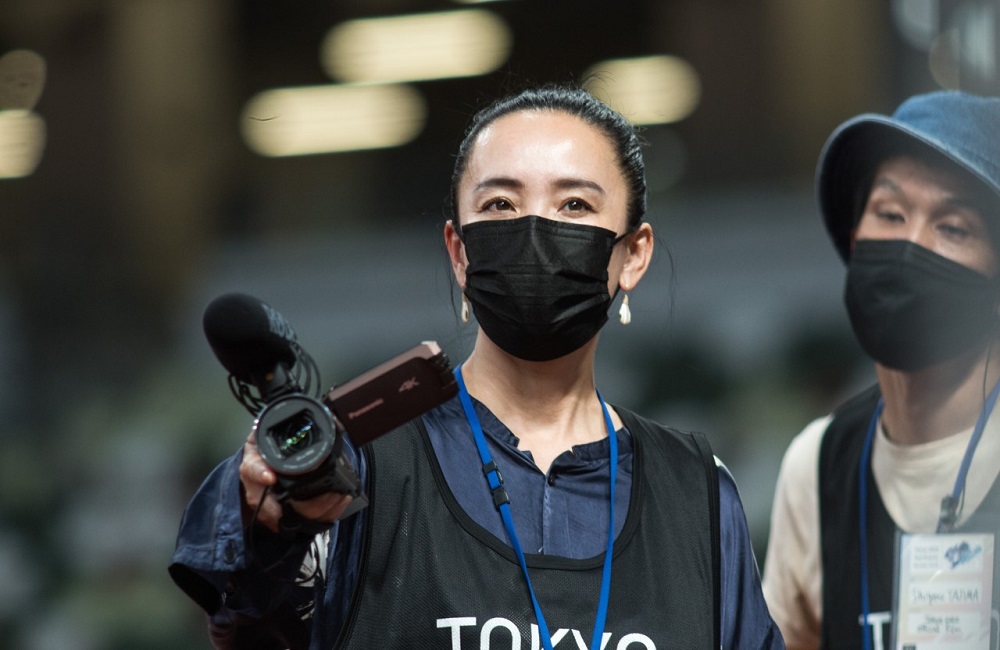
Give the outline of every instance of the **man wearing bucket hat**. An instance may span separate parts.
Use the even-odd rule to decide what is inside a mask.
[[[865,113],[835,129],[821,153],[817,175],[818,204],[834,246],[847,265],[845,300],[854,334],[875,365],[877,384],[805,428],[789,445],[778,477],[764,575],[764,595],[790,649],[828,648],[994,648],[998,637],[1000,590],[997,541],[1000,524],[1000,415],[990,418],[1000,385],[1000,238],[1000,99],[948,91],[912,96],[890,117]]]

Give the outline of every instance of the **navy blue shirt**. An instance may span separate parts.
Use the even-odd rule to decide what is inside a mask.
[[[517,449],[518,439],[483,404],[473,400],[494,459],[504,477],[517,533],[525,552],[576,558],[594,557],[604,552],[607,541],[608,520],[609,442],[605,439],[574,447],[556,458],[546,475],[535,465],[529,452]],[[275,598],[310,600],[310,590],[290,593],[288,589],[275,590],[273,581],[247,569],[247,551],[241,531],[237,454],[210,476],[186,510],[170,572],[181,587],[212,613],[213,622],[223,627],[230,624],[236,613],[256,618],[269,610]],[[721,639],[724,648],[784,648],[784,644],[762,597],[759,575],[738,490],[729,472],[720,466],[721,612]],[[459,400],[455,398],[422,416],[447,484],[465,511],[480,525],[506,543],[507,536],[484,477],[476,448]],[[331,527],[331,554],[323,602],[336,622],[346,618],[359,561],[365,511]],[[619,451],[615,510],[617,535],[627,518],[632,479],[632,439],[626,428],[617,432]],[[191,587],[200,581],[190,579],[189,570],[210,583],[216,591],[227,594],[222,607],[212,608]],[[263,532],[254,547],[259,555],[280,555],[280,545]],[[364,459],[350,452],[364,478]],[[285,575],[298,567],[289,563]]]

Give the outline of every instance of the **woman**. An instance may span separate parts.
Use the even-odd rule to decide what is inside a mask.
[[[323,575],[311,591],[276,578],[299,566],[302,555],[251,525],[257,557],[249,557],[237,516],[257,511],[256,522],[276,531],[282,508],[266,491],[276,480],[249,441],[242,454],[220,467],[195,498],[182,527],[171,575],[210,613],[219,647],[237,647],[249,627],[264,625],[285,644],[324,648],[549,648],[784,647],[764,604],[743,512],[733,480],[715,461],[703,437],[665,428],[603,401],[595,388],[594,359],[599,333],[617,291],[625,292],[622,321],[628,321],[627,296],[646,271],[653,251],[653,229],[642,221],[645,209],[644,169],[637,135],[624,118],[582,90],[546,86],[501,100],[477,114],[459,150],[452,181],[451,217],[443,233],[463,302],[463,321],[474,311],[479,327],[473,353],[456,371],[460,395],[367,447],[359,463],[372,502],[368,509],[339,521],[350,498],[329,494],[295,506],[306,519],[331,523]],[[203,513],[221,503],[227,525]],[[231,543],[230,563],[214,559]],[[272,559],[279,569],[260,571]]]

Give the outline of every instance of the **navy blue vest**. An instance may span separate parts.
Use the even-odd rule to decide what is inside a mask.
[[[335,647],[352,649],[483,648],[537,649],[537,626],[525,580],[512,549],[474,522],[460,507],[447,485],[422,423],[419,419],[367,446],[370,506],[362,566],[349,619]],[[610,636],[606,649],[719,648],[719,507],[717,466],[704,436],[671,430],[618,408],[635,444],[633,484],[627,521],[615,542],[611,590],[605,634]],[[533,585],[557,649],[590,646],[604,555],[578,560],[542,555],[526,556]]]

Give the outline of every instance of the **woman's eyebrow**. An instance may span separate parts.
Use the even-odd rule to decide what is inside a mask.
[[[553,182],[552,186],[560,190],[583,188],[587,188],[595,191],[603,195],[607,194],[603,187],[594,181],[578,178],[560,178]],[[482,181],[475,186],[474,191],[497,188],[506,189],[523,189],[524,183],[518,179],[507,177],[492,177]]]
[[[557,188],[563,189],[589,188],[603,195],[606,193],[602,186],[593,181],[577,178],[565,178],[563,179],[559,179],[552,184]]]
[[[504,189],[522,189],[524,185],[522,182],[516,179],[507,177],[493,177],[482,181],[475,186],[474,191],[479,191],[485,189],[499,188]]]

